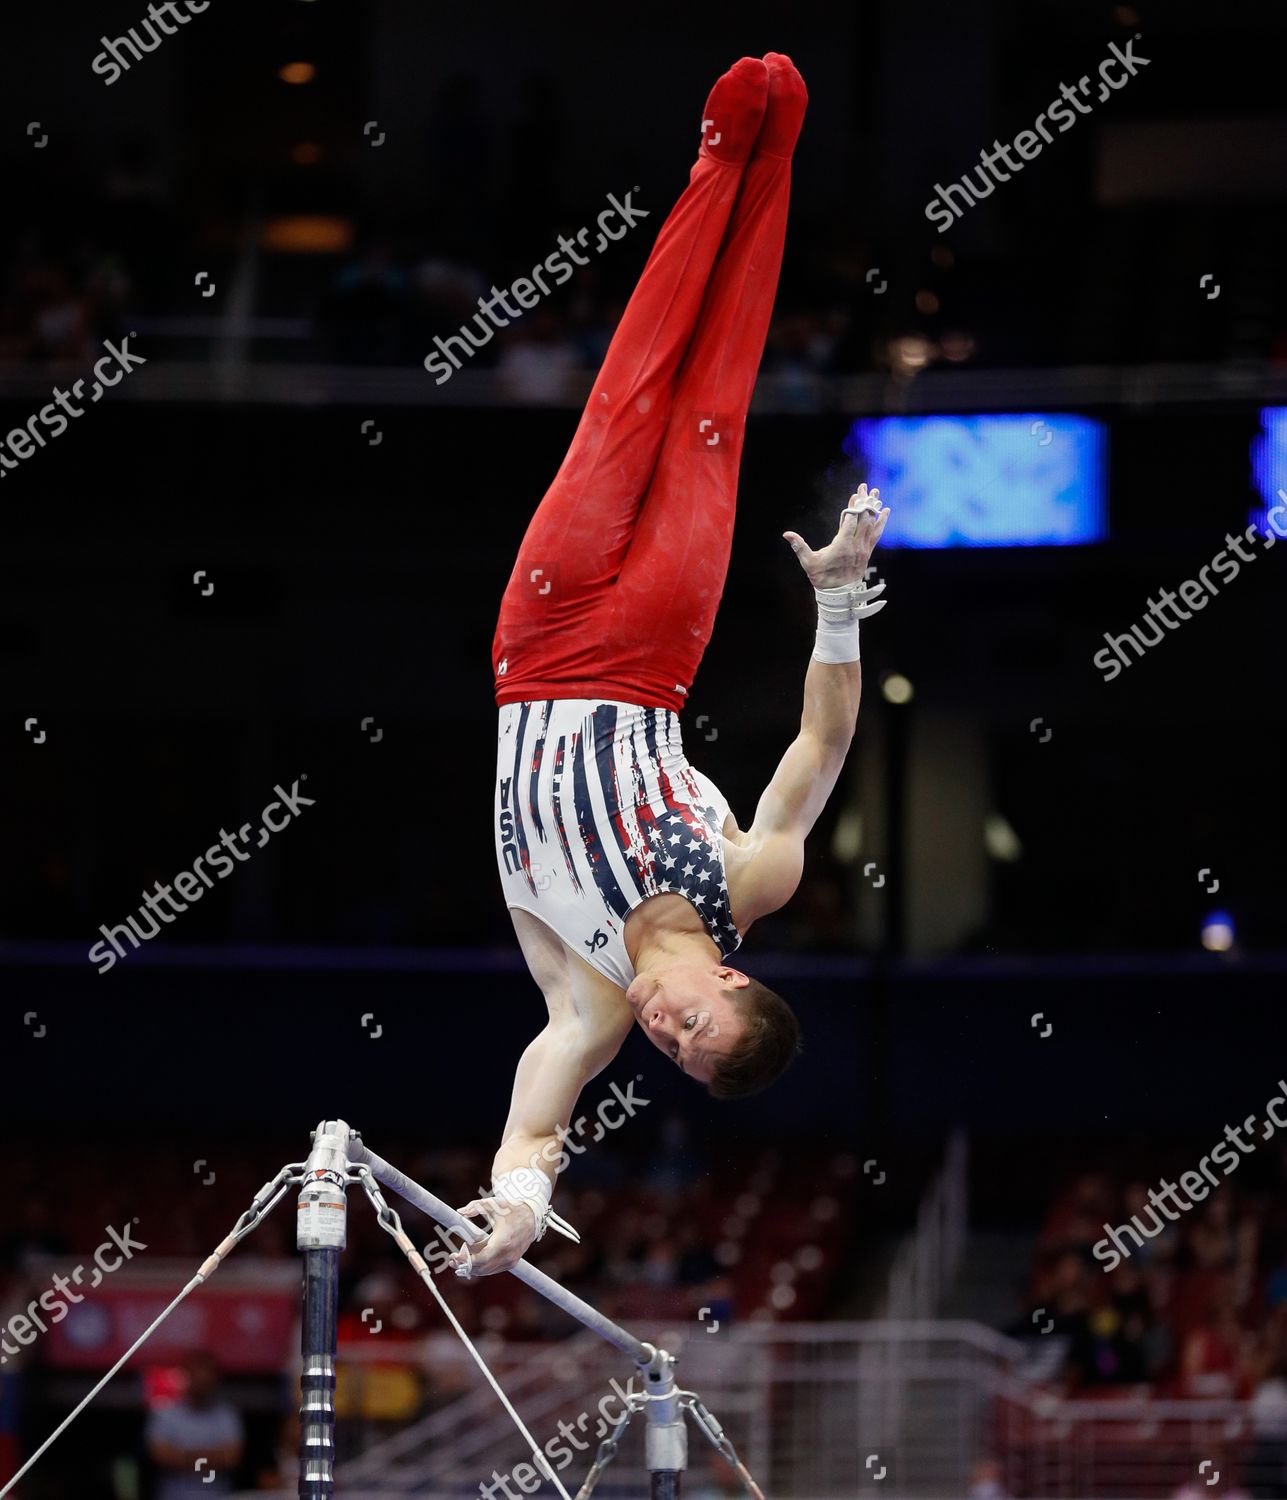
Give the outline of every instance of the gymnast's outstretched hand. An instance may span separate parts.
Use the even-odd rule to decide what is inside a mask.
[[[475,1200],[457,1210],[465,1218],[486,1218],[489,1232],[485,1238],[455,1252],[445,1264],[467,1279],[477,1276],[491,1275],[512,1269],[523,1256],[536,1237],[536,1221],[533,1213],[525,1203],[515,1203],[503,1198],[488,1197]]]
[[[818,551],[812,550],[798,533],[788,531],[783,533],[815,589],[839,587],[862,582],[872,553],[883,531],[890,512],[888,508],[881,506],[878,488],[869,489],[864,482],[850,499],[849,506],[842,514],[838,530],[832,541]]]

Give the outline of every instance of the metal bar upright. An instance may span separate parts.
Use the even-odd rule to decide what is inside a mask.
[[[301,1330],[301,1376],[299,1500],[329,1500],[334,1493],[335,1435],[335,1396],[339,1286],[339,1259],[346,1242],[349,1126],[343,1121],[324,1121],[313,1134],[313,1148],[306,1164],[298,1205],[297,1247],[304,1253]]]

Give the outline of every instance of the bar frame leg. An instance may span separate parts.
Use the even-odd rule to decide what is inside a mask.
[[[302,1371],[301,1375],[299,1500],[329,1500],[334,1493],[336,1364],[340,1250],[336,1248],[306,1249],[301,1326]]]

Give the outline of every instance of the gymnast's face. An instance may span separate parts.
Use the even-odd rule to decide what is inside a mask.
[[[678,962],[661,969],[638,974],[625,993],[637,1021],[651,1041],[691,1077],[708,1085],[720,1059],[734,1048],[743,1035],[744,1021],[739,1011],[737,992],[749,983],[747,975],[726,965],[713,966],[697,962]]]

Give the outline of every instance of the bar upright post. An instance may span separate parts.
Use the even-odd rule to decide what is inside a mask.
[[[334,1493],[336,1360],[339,1287],[339,1259],[346,1242],[349,1126],[343,1121],[324,1121],[313,1134],[313,1148],[305,1167],[298,1207],[297,1247],[304,1253],[301,1330],[302,1373],[301,1378],[299,1500],[329,1500]]]
[[[646,1397],[645,1459],[650,1478],[650,1500],[680,1500],[682,1474],[687,1469],[687,1429],[674,1376],[674,1358],[666,1351],[659,1348],[644,1373]]]

